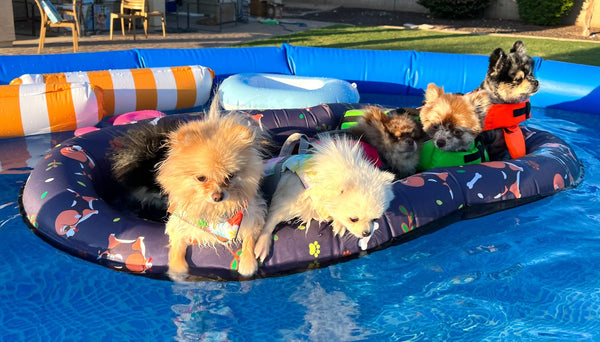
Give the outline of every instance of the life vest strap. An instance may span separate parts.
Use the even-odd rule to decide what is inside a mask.
[[[506,127],[503,129],[505,141],[508,150],[512,159],[520,158],[526,155],[526,147],[524,142],[525,140],[522,131],[518,125],[514,125],[516,126]]]
[[[464,158],[464,163],[465,165],[471,163],[480,162],[484,162],[489,161],[487,154],[482,142],[478,139],[475,142],[475,146],[476,150],[474,152],[467,154],[464,155],[463,160]]]

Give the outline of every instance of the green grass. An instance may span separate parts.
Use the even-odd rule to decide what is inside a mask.
[[[356,27],[336,25],[320,29],[316,29],[237,45],[249,47],[260,46],[278,46],[283,43],[287,43],[297,46],[306,46],[336,48],[380,50],[411,50],[431,52],[484,55],[488,55],[498,46],[508,51],[515,40],[519,39],[524,42],[530,55],[540,57],[546,60],[551,60],[590,65],[600,66],[600,44],[591,42],[566,41],[528,37],[519,38],[493,35],[480,35],[464,33],[451,33],[432,31],[400,29],[380,27]]]

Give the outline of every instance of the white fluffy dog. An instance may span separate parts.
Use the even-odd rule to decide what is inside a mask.
[[[379,170],[367,159],[359,142],[346,137],[337,137],[323,136],[313,145],[311,154],[292,156],[275,189],[264,227],[255,247],[255,256],[262,261],[268,256],[272,245],[273,233],[277,224],[296,218],[308,225],[313,220],[330,222],[335,235],[344,235],[346,231],[359,238],[366,237],[372,233],[374,221],[382,216],[393,198],[392,185],[394,174]]]

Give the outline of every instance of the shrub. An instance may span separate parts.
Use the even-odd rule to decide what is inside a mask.
[[[417,3],[427,8],[434,16],[438,17],[456,19],[465,19],[478,17],[490,4],[492,0],[417,0]]]
[[[561,18],[567,14],[573,6],[574,2],[573,0],[517,0],[519,15],[522,20],[527,23],[548,26],[559,25],[561,22]]]

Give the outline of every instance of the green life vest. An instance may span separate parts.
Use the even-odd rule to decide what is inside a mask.
[[[482,143],[478,140],[472,143],[468,151],[462,152],[454,152],[446,151],[436,148],[432,140],[428,140],[422,146],[418,170],[423,171],[438,167],[447,167],[481,163],[482,162],[489,161],[489,157]]]
[[[364,115],[365,109],[355,109],[351,110],[347,110],[344,114],[341,121],[340,128],[341,130],[345,130],[358,124],[358,121],[360,117]],[[388,114],[389,110],[388,110],[384,110],[384,113]]]
[[[364,114],[367,109],[355,109],[351,110],[347,110],[344,114],[341,120],[340,125],[340,130],[345,130],[358,124],[359,118],[364,115]],[[415,121],[420,122],[419,113],[419,108],[403,107],[402,108],[392,109],[384,109],[383,111],[386,115],[394,111],[402,111],[402,113],[410,115]]]

